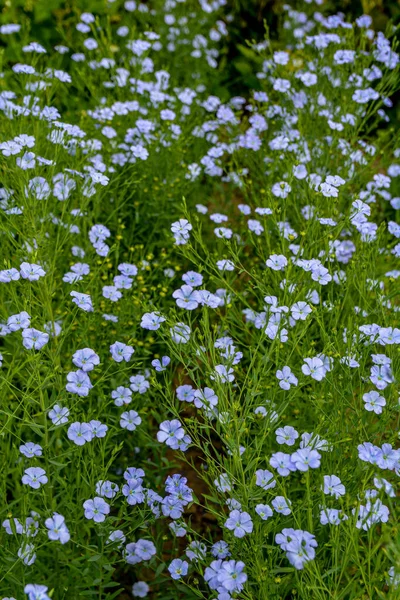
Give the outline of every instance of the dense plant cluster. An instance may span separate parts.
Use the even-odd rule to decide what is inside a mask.
[[[230,98],[223,86],[223,59],[233,15],[227,0],[171,0],[110,2],[98,10],[69,13],[53,49],[36,42],[27,22],[4,10],[0,32],[3,51],[0,96],[1,142],[0,234],[1,498],[0,593],[4,600],[58,600],[85,597],[232,600],[397,598],[400,590],[399,510],[396,500],[400,471],[399,410],[400,142],[389,116],[400,76],[394,31],[375,32],[368,14],[350,23],[343,14],[329,14],[318,1],[286,5],[278,38],[248,42],[249,61],[256,66],[257,90]]]

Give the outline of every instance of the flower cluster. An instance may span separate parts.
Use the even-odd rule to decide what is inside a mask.
[[[327,597],[371,598],[399,592],[398,551],[392,539],[399,522],[395,502],[400,471],[399,432],[400,329],[397,284],[400,274],[400,147],[391,123],[394,94],[399,86],[400,59],[390,33],[374,32],[372,17],[363,14],[352,23],[344,13],[332,14],[320,0],[284,4],[277,34],[238,45],[241,95],[232,95],[223,74],[238,20],[227,0],[167,0],[88,3],[85,12],[57,11],[57,28],[30,26],[19,9],[7,5],[1,14],[0,37],[3,47],[0,100],[2,179],[0,189],[1,250],[0,307],[3,484],[4,530],[0,594],[31,600],[96,595],[107,600],[132,593],[133,597],[234,599],[300,596],[311,600],[317,591]]]

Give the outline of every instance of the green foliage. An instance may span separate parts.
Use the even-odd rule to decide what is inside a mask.
[[[353,84],[376,63],[372,42],[361,28],[338,29],[339,43],[323,50],[298,41],[281,2],[232,2],[213,11],[202,10],[198,2],[148,2],[149,11],[126,11],[122,2],[41,0],[5,3],[1,23],[21,23],[21,32],[1,36],[1,141],[5,144],[26,133],[35,143],[9,156],[3,144],[0,157],[0,270],[17,269],[25,262],[43,267],[45,276],[0,282],[0,454],[3,475],[0,479],[0,595],[22,600],[26,584],[47,585],[46,599],[61,600],[90,597],[127,600],[136,581],[148,582],[152,599],[216,600],[218,591],[203,576],[214,558],[209,550],[220,538],[228,542],[232,560],[244,562],[247,582],[231,596],[243,600],[365,600],[398,598],[399,510],[395,495],[398,462],[388,469],[360,458],[360,444],[398,446],[400,357],[398,343],[386,342],[389,328],[399,328],[397,225],[398,177],[379,180],[400,158],[395,105],[385,120],[386,98],[396,98],[400,71],[380,64],[383,74],[371,83]],[[299,450],[277,442],[277,428],[294,427],[306,445],[319,440],[320,467],[281,475],[269,464],[274,453]],[[184,508],[187,537],[173,535],[161,499],[152,500],[151,491],[164,497],[166,477],[180,473],[194,492]],[[285,527],[309,532],[318,541],[316,555],[296,569],[275,540]],[[83,347],[97,352],[101,363],[88,373],[93,387],[87,395],[66,388],[68,374],[77,369],[72,356]],[[391,378],[379,392],[386,400],[382,413],[366,409],[364,396],[374,388],[371,372],[373,353],[390,359]],[[210,294],[189,311],[173,297],[188,270],[200,273]],[[83,503],[100,495],[98,483],[109,480],[119,486],[105,521],[96,523],[85,515]],[[178,419],[191,441],[187,451],[173,450],[156,438],[162,422]],[[50,334],[42,348],[26,348],[21,329],[11,330],[9,318],[27,311],[31,327]],[[190,562],[189,576],[173,581],[169,569],[172,559],[183,558],[191,541],[206,545],[207,556]],[[240,538],[225,526],[230,511],[233,498],[252,519],[253,532]],[[122,491],[128,467],[143,469],[144,500],[131,505]],[[68,433],[71,423],[106,423],[107,433],[79,446]],[[218,405],[185,403],[176,395],[180,385],[214,389]],[[380,30],[387,28],[396,51],[396,33],[387,23],[398,18],[398,5],[369,7]],[[123,548],[142,539],[154,542],[156,554],[131,565]],[[63,515],[71,538],[64,544],[49,538],[46,521],[56,513]],[[290,512],[262,520],[255,507],[273,503],[278,495],[291,502]],[[119,298],[108,296],[125,263],[138,267]],[[49,480],[37,489],[22,482],[27,467],[43,467]],[[359,516],[374,494],[387,510],[371,524]],[[347,492],[335,498],[323,492],[325,475],[338,475]],[[135,349],[130,361],[117,362],[109,349],[117,340]],[[304,360],[323,356],[324,376],[319,379],[304,371]],[[171,234],[171,224],[185,218],[192,227],[186,241]],[[69,424],[56,425],[48,414],[56,405],[69,408]],[[274,84],[283,78],[307,103],[297,105]],[[372,229],[366,232],[353,216],[361,197]],[[86,312],[74,302],[70,291],[90,295],[95,310]],[[97,15],[86,36],[75,28],[83,11]],[[154,41],[146,32],[158,33],[163,46],[133,50],[126,43]],[[298,382],[285,390],[276,373],[289,365]],[[258,482],[258,470],[273,469],[275,486],[265,490]],[[127,406],[110,395],[120,386],[131,387],[132,399]],[[19,448],[28,441],[41,445],[42,455],[29,459]],[[358,61],[340,64],[335,57],[336,50],[355,50]],[[160,328],[142,326],[145,312],[164,316]],[[129,430],[123,425],[123,412],[135,410],[141,422]],[[377,95],[369,103],[355,100],[354,93],[371,86]],[[315,261],[328,270],[329,282],[314,277],[316,267],[300,261]],[[323,524],[324,510],[337,509],[340,523]],[[295,305],[304,302],[310,310],[307,318],[294,319]],[[344,178],[327,193],[320,186],[328,176]],[[287,258],[284,269],[270,267],[268,260],[276,254]],[[152,362],[168,355],[172,361],[163,372],[156,371]],[[46,46],[47,54],[22,49],[33,40]],[[177,341],[175,326],[185,323],[191,336]],[[288,51],[288,66],[272,60],[275,51]],[[363,7],[343,4],[349,17],[360,16]],[[93,242],[98,224],[108,229],[109,237]],[[313,72],[319,84],[303,84],[299,76]],[[130,380],[140,374],[149,384],[148,391]],[[19,73],[16,64],[31,64],[35,73]],[[372,323],[380,330],[378,339],[364,331]],[[83,277],[76,277],[76,263],[89,266]],[[108,538],[114,531],[123,531],[124,543]],[[310,22],[316,6],[301,6]],[[50,50],[56,44],[69,46],[68,54]],[[97,41],[92,50],[84,48],[85,36]],[[295,175],[299,165],[305,166],[308,179]],[[218,261],[231,261],[234,269],[225,271]],[[123,38],[117,30],[128,23],[130,32]],[[216,367],[225,366],[231,378],[223,378]],[[220,99],[214,107],[207,105],[214,94]],[[218,115],[220,104],[229,116]],[[82,62],[71,57],[84,52]],[[230,484],[223,491],[221,476]],[[258,115],[266,124],[253,124]]]

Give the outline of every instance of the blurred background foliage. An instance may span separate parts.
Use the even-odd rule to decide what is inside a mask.
[[[289,5],[295,8],[310,11],[311,7],[304,2],[299,2],[280,0],[230,0],[235,18],[230,25],[230,35],[229,56],[227,62],[229,66],[227,77],[229,86],[251,88],[257,87],[257,80],[254,74],[251,52],[247,45],[245,40],[258,42],[263,40],[266,22],[271,39],[275,39],[283,13],[283,5]],[[362,14],[369,14],[373,19],[373,26],[375,30],[385,31],[392,24],[396,26],[400,24],[400,0],[325,0],[322,7],[312,4],[312,10],[321,10],[333,14],[340,11],[346,14],[351,21]]]
[[[228,45],[220,63],[219,88],[211,90],[225,99],[234,95],[245,94],[248,89],[257,89],[259,85],[256,75],[261,58],[251,49],[249,43],[263,41],[267,26],[271,39],[275,39],[283,13],[283,6],[288,4],[294,8],[307,11],[321,10],[332,14],[341,11],[351,20],[363,14],[369,14],[373,19],[374,30],[394,33],[393,24],[396,29],[400,24],[400,0],[325,0],[322,8],[314,4],[310,5],[301,0],[227,0],[226,11],[232,13],[233,19],[229,26]],[[75,15],[87,11],[100,15],[107,14],[110,3],[106,0],[0,0],[1,12],[0,23],[13,22],[21,23],[25,29],[29,29],[32,40],[40,42],[48,47],[60,42],[60,37],[67,43],[70,24]],[[113,11],[118,4],[123,12],[123,0],[117,0],[112,3]],[[151,7],[153,0],[141,0]]]

